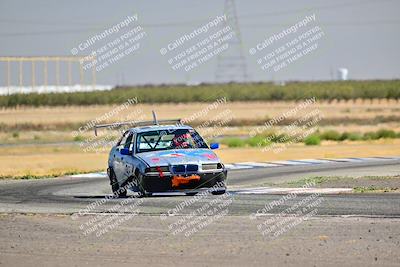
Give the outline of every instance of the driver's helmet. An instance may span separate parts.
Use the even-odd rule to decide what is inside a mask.
[[[172,141],[173,146],[176,147],[181,148],[185,148],[190,146],[189,139],[190,141],[190,135],[191,134],[187,133],[182,134],[176,133]]]

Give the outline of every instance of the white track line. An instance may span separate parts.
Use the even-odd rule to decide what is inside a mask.
[[[350,158],[324,158],[324,160],[327,160],[333,162],[362,162],[363,160],[356,159]]]
[[[393,158],[384,158],[368,157],[363,157],[358,159],[361,159],[359,160],[366,161],[381,161],[386,160],[390,160]]]
[[[345,160],[341,159],[332,159],[324,158],[321,160],[325,160],[329,162],[326,163],[344,162],[347,162]]]
[[[352,158],[333,158],[311,159],[287,160],[274,161],[262,162],[244,162],[229,164],[225,164],[226,169],[231,170],[247,169],[258,168],[266,168],[288,166],[304,165],[323,164],[327,164],[337,162],[355,162],[376,161],[400,159],[400,156],[389,156],[387,157],[374,157]],[[96,178],[102,178],[107,177],[106,172],[101,172],[97,173],[92,173],[71,175],[68,177]]]
[[[276,164],[285,165],[289,166],[296,165],[308,165],[312,163],[301,162],[299,161],[283,160],[281,161],[273,161],[269,163]]]
[[[106,172],[99,172],[97,173],[91,173],[81,174],[71,175],[68,177],[72,177],[89,178],[100,178],[107,177],[107,176]]]
[[[235,163],[236,167],[238,165],[240,166],[245,165],[243,166],[260,167],[273,167],[282,166],[278,164],[269,163],[259,162],[242,162],[240,163]]]
[[[257,188],[248,188],[232,190],[229,190],[229,192],[240,194],[287,194],[291,193],[300,194],[310,194],[314,193],[325,194],[336,194],[341,193],[352,192],[353,188],[278,188],[264,187],[261,187]]]
[[[236,164],[236,163],[232,164],[228,164],[230,165],[230,169],[251,169],[255,167],[247,165],[242,165],[239,163]]]
[[[332,163],[331,161],[323,159],[302,159],[298,160],[295,161],[297,161],[309,163],[314,164]]]

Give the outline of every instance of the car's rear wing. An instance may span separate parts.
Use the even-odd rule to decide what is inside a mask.
[[[94,129],[96,137],[97,135],[97,129],[104,128],[115,128],[120,127],[126,125],[130,125],[134,127],[144,126],[159,125],[177,124],[178,125],[182,123],[180,119],[160,120],[158,120],[154,111],[153,112],[153,120],[151,121],[128,121],[105,124],[94,125]]]

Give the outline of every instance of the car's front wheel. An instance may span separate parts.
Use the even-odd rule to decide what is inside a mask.
[[[120,187],[120,186],[116,178],[116,176],[112,168],[109,168],[108,173],[110,181],[110,183],[114,197],[119,198],[126,197],[127,193],[126,189],[124,187]]]
[[[215,195],[221,195],[226,193],[226,190],[219,190],[217,191],[212,191],[212,194]]]
[[[133,180],[139,194],[139,197],[148,197],[152,196],[152,193],[145,191],[145,190],[142,185],[142,183],[143,175],[138,172],[137,172],[134,177]]]

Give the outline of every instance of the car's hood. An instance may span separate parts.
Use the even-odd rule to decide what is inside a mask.
[[[175,150],[166,150],[154,152],[144,152],[136,154],[136,156],[146,162],[150,167],[159,166],[164,166],[180,164],[193,164],[212,163],[216,163],[221,162],[217,156],[214,152],[209,149],[177,149]]]

